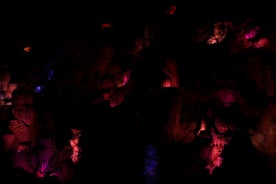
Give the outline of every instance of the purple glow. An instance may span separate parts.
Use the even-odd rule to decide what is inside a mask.
[[[36,86],[35,91],[37,93],[39,93],[43,90],[44,86]]]
[[[48,73],[48,79],[49,81],[53,79],[54,75],[54,70],[52,69],[50,69]]]
[[[40,86],[36,86],[35,88],[35,92],[38,93],[40,93],[42,89],[42,87]]]
[[[44,147],[43,149],[39,151],[38,156],[39,160],[38,164],[39,163],[37,170],[37,174],[36,172],[37,177],[44,177],[49,170],[49,164],[51,160],[54,156],[56,153],[56,148],[54,144],[51,140],[47,139],[43,139],[42,138],[41,143]]]
[[[146,154],[145,163],[144,174],[146,181],[147,184],[155,184],[157,183],[158,175],[158,163],[157,150],[155,146],[153,145],[148,145],[146,149]]]

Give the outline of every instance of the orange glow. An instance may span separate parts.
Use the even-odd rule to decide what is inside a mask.
[[[197,136],[199,136],[202,131],[205,131],[207,126],[206,127],[206,122],[203,120],[202,120],[200,125],[200,129],[197,133]]]
[[[78,163],[80,155],[81,149],[79,146],[79,141],[81,134],[81,130],[73,128],[71,128],[72,134],[73,132],[73,137],[69,141],[73,151],[71,157],[73,163],[76,164]]]
[[[26,48],[25,46],[23,50],[26,52],[31,52],[32,48],[31,46],[26,46]]]

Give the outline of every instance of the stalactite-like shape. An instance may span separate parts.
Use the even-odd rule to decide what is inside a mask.
[[[77,164],[79,161],[79,159],[81,155],[81,148],[79,144],[80,139],[81,135],[80,130],[74,129],[72,127],[73,136],[70,140],[70,144],[73,150],[71,157],[73,163]]]

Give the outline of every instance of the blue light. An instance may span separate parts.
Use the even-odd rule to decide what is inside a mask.
[[[147,184],[157,184],[158,180],[158,163],[157,148],[153,145],[149,144],[146,149],[145,167],[144,168],[144,176]]]
[[[38,93],[39,93],[43,90],[44,86],[42,86],[38,85],[37,87],[36,85],[35,92]]]
[[[53,79],[54,75],[54,70],[52,69],[50,69],[48,73],[48,79],[49,81]]]

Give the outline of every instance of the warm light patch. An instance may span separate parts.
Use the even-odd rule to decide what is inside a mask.
[[[167,11],[168,14],[170,15],[174,15],[176,13],[177,7],[175,5],[171,5]]]
[[[201,120],[200,128],[198,132],[197,131],[197,136],[199,136],[201,132],[205,131],[207,126],[206,127],[206,122],[203,120]]]
[[[166,88],[164,87],[174,87],[179,88],[179,80],[178,71],[178,67],[175,60],[173,59],[169,59],[166,61],[166,65],[163,69],[163,71],[167,78],[163,81],[162,86],[162,87]]]
[[[118,82],[117,86],[118,88],[121,87],[125,86],[128,82],[131,76],[132,71],[131,70],[127,70],[129,71],[124,72],[122,76],[122,79]]]
[[[72,138],[69,140],[71,141],[69,141],[73,151],[71,157],[73,163],[76,164],[80,161],[79,160],[81,152],[81,148],[79,144],[79,142],[81,135],[81,130],[73,128],[71,128],[71,130],[73,134]]]
[[[266,38],[262,38],[260,39],[256,42],[254,44],[255,49],[256,48],[260,48],[268,46],[269,42],[270,41]]]
[[[103,23],[102,25],[101,23],[101,29],[113,28],[111,27],[113,27],[112,24],[107,23]]]
[[[173,87],[171,80],[167,79],[165,80],[164,81],[162,85],[163,88],[166,88]]]
[[[244,37],[246,40],[255,38],[260,31],[262,29],[258,26],[255,27],[249,30],[245,33]]]
[[[30,46],[26,46],[26,48],[25,46],[23,50],[26,52],[31,52],[32,51],[32,47]]]
[[[215,23],[214,26],[213,31],[213,35],[207,40],[207,44],[216,44],[221,42],[226,38],[228,31],[228,27],[226,26],[229,26],[229,23],[219,22],[217,23]]]

